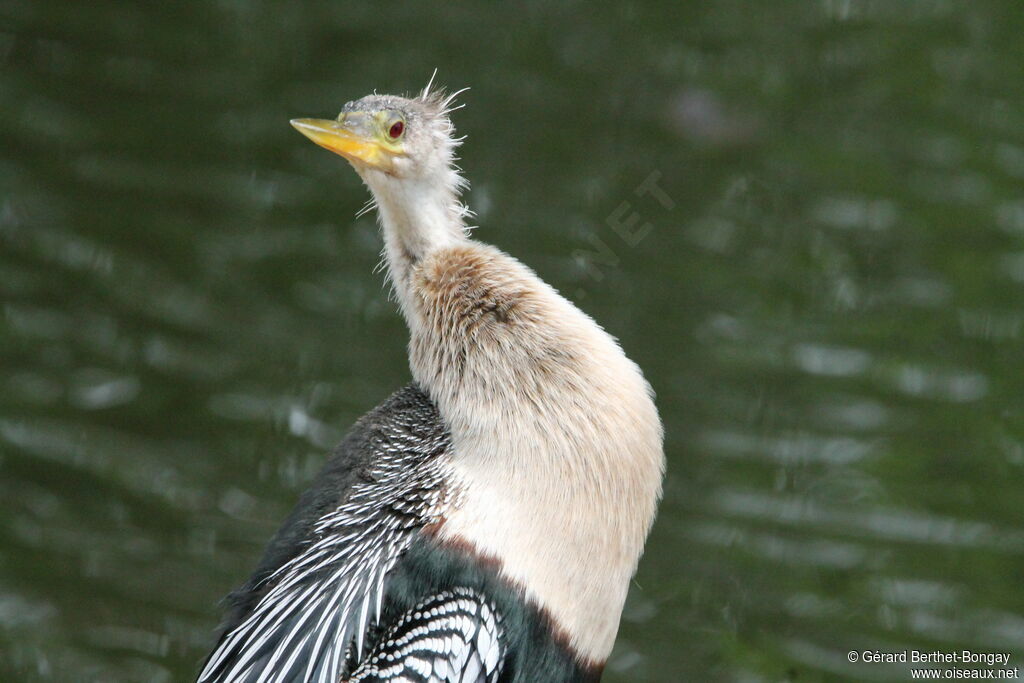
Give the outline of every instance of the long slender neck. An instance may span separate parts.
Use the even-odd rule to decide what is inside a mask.
[[[385,258],[389,277],[410,329],[420,322],[411,303],[410,277],[412,270],[418,262],[435,251],[468,241],[468,235],[463,220],[464,210],[457,197],[458,177],[454,170],[447,170],[432,182],[416,179],[402,179],[376,172],[365,177],[377,205],[385,246]]]

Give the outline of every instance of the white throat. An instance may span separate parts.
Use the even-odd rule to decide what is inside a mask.
[[[373,195],[377,208],[384,241],[384,251],[388,274],[405,318],[410,327],[418,326],[420,322],[410,302],[409,278],[412,270],[421,260],[432,253],[468,241],[468,236],[463,220],[465,209],[459,201],[457,193],[459,178],[453,171],[440,173],[440,182],[431,182],[421,179],[398,178],[373,169],[360,173]]]

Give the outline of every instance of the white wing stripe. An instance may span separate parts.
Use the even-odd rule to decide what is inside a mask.
[[[365,480],[353,485],[348,500],[322,516],[312,525],[313,540],[304,550],[270,574],[260,585],[270,585],[249,616],[223,637],[198,679],[202,682],[247,680],[254,674],[260,683],[297,680],[337,682],[341,676],[350,641],[355,638],[356,661],[361,661],[371,617],[378,624],[381,618],[386,578],[402,553],[409,548],[418,529],[438,519],[447,498],[442,484],[450,478],[446,455],[450,444],[444,432],[428,440],[409,432],[410,425],[399,424],[383,429],[386,442]]]

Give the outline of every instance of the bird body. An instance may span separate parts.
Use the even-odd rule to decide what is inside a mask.
[[[373,193],[381,222],[388,275],[410,332],[409,361],[414,382],[359,421],[275,538],[251,581],[232,597],[223,635],[200,675],[200,681],[597,681],[613,645],[627,589],[655,514],[664,465],[661,427],[648,383],[610,335],[523,264],[495,248],[470,239],[458,197],[464,183],[454,167],[455,141],[447,111],[451,101],[427,89],[418,97],[371,96],[346,105],[337,121],[293,121],[306,136],[347,158]]]

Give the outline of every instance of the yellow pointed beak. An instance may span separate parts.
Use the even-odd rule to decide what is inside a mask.
[[[375,168],[381,168],[386,165],[386,157],[380,144],[364,135],[353,130],[343,122],[319,119],[294,119],[289,122],[297,130],[315,143],[345,158],[351,162],[361,162]]]

